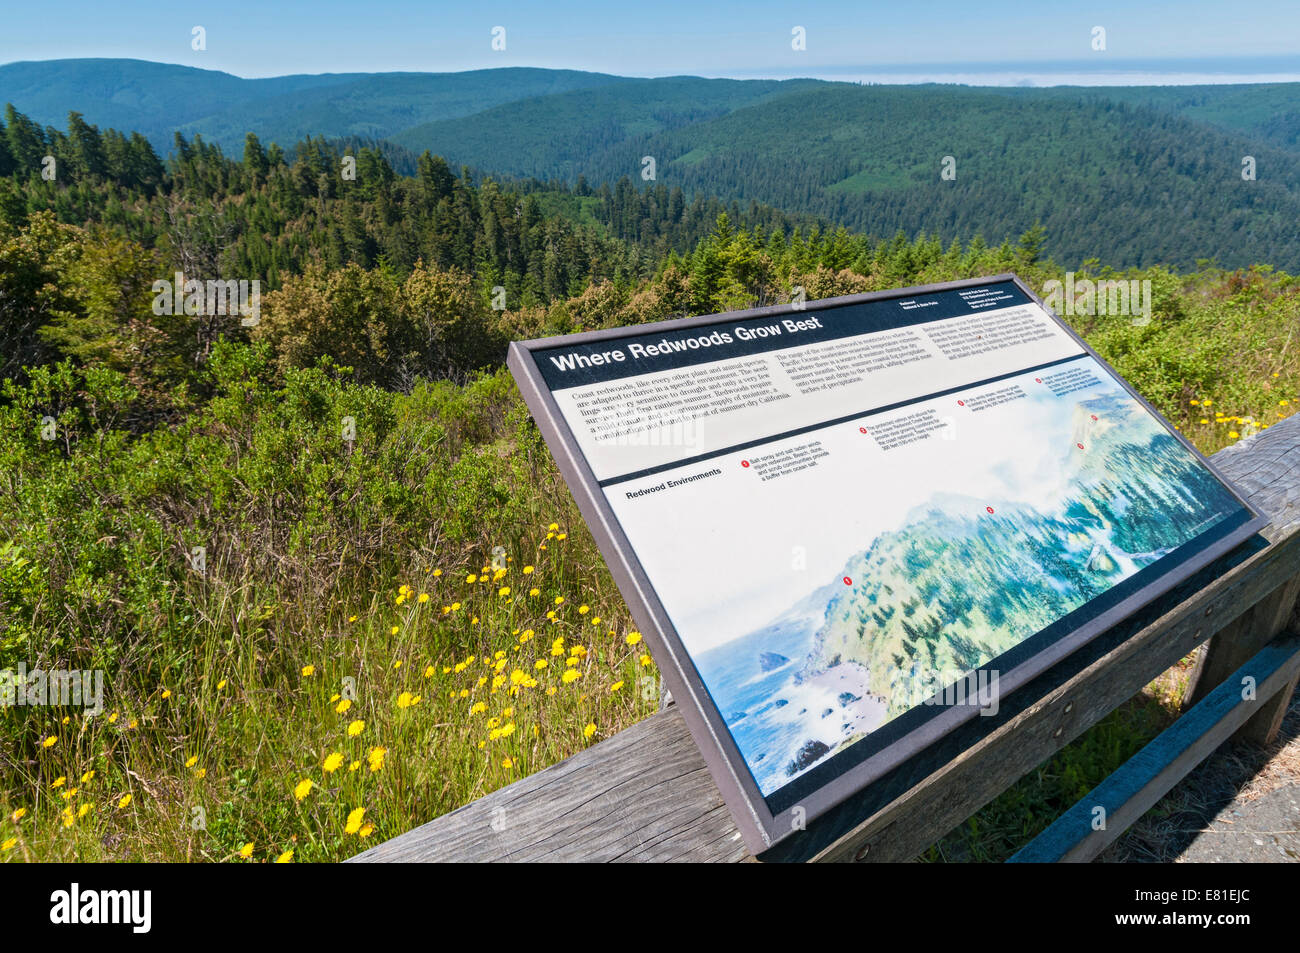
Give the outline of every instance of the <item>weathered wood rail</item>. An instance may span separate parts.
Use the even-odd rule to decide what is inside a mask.
[[[1299,414],[1215,455],[1214,463],[1273,521],[1264,532],[1038,678],[1001,700],[994,719],[977,719],[946,737],[924,758],[905,764],[757,859],[768,861],[904,861],[912,858],[1206,641],[1188,696],[1188,710],[1168,732],[1060,819],[1017,859],[1086,859],[1096,854],[1230,734],[1265,742],[1276,732],[1300,668],[1299,645],[1292,639],[1273,640],[1290,625],[1300,592],[1300,419]],[[352,861],[739,861],[751,859],[680,714],[671,706],[602,743],[367,851]],[[1106,805],[1109,819],[1104,831],[1092,831],[1092,804]],[[1240,677],[1257,677],[1255,700],[1241,701]]]

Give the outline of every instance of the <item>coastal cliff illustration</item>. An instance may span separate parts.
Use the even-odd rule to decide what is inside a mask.
[[[1028,638],[1205,531],[1235,505],[1216,478],[1128,394],[1115,392],[1075,404],[1068,433],[1044,435],[1044,453],[1056,482],[1049,495],[1053,506],[940,492],[907,513],[895,529],[881,534],[844,564],[838,580],[818,588],[768,626],[708,654],[716,693],[726,694],[739,673],[753,673],[742,685],[772,692],[752,706],[744,690],[722,710],[744,717],[727,721],[766,794]]]

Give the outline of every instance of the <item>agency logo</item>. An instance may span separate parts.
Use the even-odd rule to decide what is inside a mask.
[[[151,926],[151,890],[82,890],[75,881],[68,890],[56,890],[51,895],[50,922],[57,925],[91,924],[98,925],[130,925],[135,934],[149,933]]]

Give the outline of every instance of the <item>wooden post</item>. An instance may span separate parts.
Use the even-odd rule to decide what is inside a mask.
[[[1272,698],[1263,703],[1259,712],[1253,716],[1233,737],[1265,748],[1274,742],[1281,727],[1282,722],[1300,681],[1300,674]],[[1284,629],[1292,634],[1300,635],[1300,605],[1298,603]]]

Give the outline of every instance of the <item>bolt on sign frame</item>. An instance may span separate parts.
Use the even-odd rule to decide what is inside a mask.
[[[1268,524],[1215,468],[1013,273],[987,277],[511,343],[507,363],[751,852],[763,851],[936,741],[1250,537]],[[761,608],[786,591],[801,594],[785,613]],[[930,480],[938,488],[918,506],[905,498]],[[882,604],[901,587],[910,596],[904,606]],[[790,550],[804,550],[805,566],[795,567]],[[961,568],[984,557],[983,573]],[[883,661],[877,643],[899,650]],[[1127,553],[1135,538],[1152,549]]]

